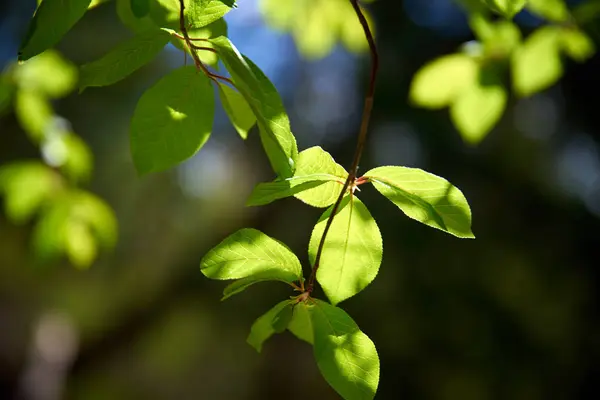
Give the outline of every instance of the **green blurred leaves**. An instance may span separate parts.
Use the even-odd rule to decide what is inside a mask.
[[[364,289],[377,275],[382,259],[383,246],[380,232],[375,221],[364,204],[355,195],[347,195],[343,200],[332,223],[324,243],[317,276],[318,281],[330,301],[334,305],[351,297]],[[312,232],[309,245],[309,261],[314,265],[319,246],[327,221],[332,211],[332,206],[320,218]]]
[[[132,119],[130,132],[131,148],[134,163],[140,174],[165,170],[181,162],[194,155],[204,144],[208,139],[212,129],[214,109],[213,89],[208,78],[191,66],[186,66],[172,71],[160,80],[143,94],[137,105]]]
[[[378,191],[400,208],[408,217],[461,238],[474,238],[471,228],[471,211],[466,199],[460,190],[443,178],[437,176],[419,169],[395,166],[386,166],[369,170],[364,176],[370,180]]]

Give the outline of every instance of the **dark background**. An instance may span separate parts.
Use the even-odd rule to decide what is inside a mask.
[[[476,240],[460,240],[405,218],[398,209],[369,187],[360,193],[377,221],[384,239],[384,260],[378,277],[365,291],[341,304],[376,343],[381,361],[381,379],[377,399],[596,399],[600,373],[599,262],[600,233],[600,173],[599,130],[600,54],[582,65],[566,61],[564,78],[553,88],[525,100],[513,98],[499,126],[476,148],[465,145],[449,121],[448,112],[416,109],[408,105],[407,94],[412,75],[426,62],[454,50],[471,38],[462,13],[447,0],[378,1],[369,6],[375,18],[382,63],[369,142],[360,170],[390,164],[420,167],[448,179],[463,191],[471,204]],[[310,347],[287,333],[271,338],[260,355],[244,342],[252,321],[291,292],[276,283],[258,285],[224,303],[218,302],[225,283],[207,280],[199,271],[200,258],[223,238],[241,227],[254,227],[290,245],[308,269],[306,251],[311,229],[321,212],[290,198],[259,209],[243,207],[253,184],[272,178],[255,131],[242,143],[219,110],[211,139],[196,157],[172,171],[138,178],[128,152],[128,123],[141,92],[182,59],[181,54],[167,49],[158,60],[114,86],[75,93],[54,105],[95,151],[95,174],[89,188],[107,200],[117,213],[121,236],[115,252],[103,255],[90,270],[81,272],[64,263],[35,268],[28,248],[31,226],[15,227],[0,213],[0,398],[36,399],[338,399],[319,374]],[[367,58],[350,55],[340,48],[324,60],[308,62],[298,55],[289,36],[265,28],[251,0],[243,0],[229,18],[231,39],[269,75],[284,96],[300,149],[320,144],[347,167],[351,160],[367,76]],[[120,23],[110,2],[88,13],[57,48],[77,65],[97,58],[130,34]],[[0,67],[13,61],[35,1],[0,1]],[[10,112],[0,118],[0,164],[38,155]],[[539,22],[525,14],[516,18],[527,33]],[[593,23],[589,28],[596,43],[600,43]]]

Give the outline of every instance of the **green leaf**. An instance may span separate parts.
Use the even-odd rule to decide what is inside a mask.
[[[364,289],[377,275],[382,259],[383,244],[380,232],[375,221],[364,204],[355,195],[349,195],[344,198],[332,223],[324,244],[319,267],[317,274],[317,279],[332,304],[336,304],[351,297]],[[333,205],[320,218],[313,230],[309,245],[309,257],[311,264],[314,264],[320,241],[328,219],[332,211]]]
[[[186,66],[173,71],[166,76],[144,93],[137,105],[131,124],[131,148],[133,159],[137,169],[140,174],[164,170],[181,162],[194,155],[204,144],[209,138],[212,127],[214,111],[214,101],[213,90],[209,80],[204,74],[197,72],[194,66]]]
[[[116,0],[116,10],[120,20],[126,26],[135,32],[144,32],[153,29],[157,29],[159,28],[151,19],[149,14],[139,17],[135,15],[132,9],[132,5],[131,0]],[[150,3],[151,5],[155,1],[151,0]]]
[[[375,396],[379,382],[380,364],[378,355],[374,344],[368,336],[361,331],[353,319],[343,310],[316,299],[314,305],[309,305],[314,337],[314,354],[319,368],[326,381],[346,400],[372,400]]]
[[[279,303],[256,320],[252,326],[247,341],[259,354],[262,350],[262,347],[265,341],[270,338],[273,334],[282,332],[285,328],[291,317],[291,313],[293,302],[292,300],[286,300]]]
[[[43,139],[47,130],[53,121],[54,115],[50,102],[47,98],[35,91],[23,90],[17,90],[15,97],[15,113],[22,127],[33,141],[37,143]]]
[[[256,118],[247,102],[239,92],[224,84],[219,84],[218,86],[222,105],[235,129],[243,139],[247,138],[249,130],[256,124]]]
[[[289,119],[277,90],[264,74],[248,59],[242,56],[229,40],[225,37],[219,37],[210,40],[214,45],[221,59],[227,68],[231,75],[236,87],[245,98],[257,119],[261,140],[268,157],[274,170],[280,178],[288,178],[292,176],[296,167],[296,161],[298,154],[296,141],[290,129]]]
[[[70,205],[70,217],[76,220],[82,221],[87,225],[102,248],[109,249],[115,246],[118,237],[117,228],[117,221],[113,211],[102,199],[91,193],[84,191],[78,190],[71,193],[68,202]]]
[[[220,36],[227,36],[228,28],[226,21],[222,18],[202,27],[188,29],[188,34],[191,39],[207,39]],[[214,52],[207,50],[195,50],[201,61],[205,64],[218,68],[218,55]],[[190,49],[187,46],[184,39],[180,38],[173,34],[181,35],[181,33],[171,29],[165,28],[161,28],[172,35],[171,42],[173,45],[191,55]],[[209,41],[203,41],[200,43],[196,41],[195,44],[204,48],[213,49],[215,48]]]
[[[302,279],[302,270],[299,260],[284,244],[255,229],[242,229],[228,237],[206,254],[201,261],[201,271],[207,278],[220,280],[237,279],[245,279],[227,287],[224,292],[224,299],[245,289],[255,283],[269,280],[273,280],[291,283]]]
[[[471,229],[471,211],[466,199],[460,190],[443,178],[437,176],[419,169],[395,166],[385,166],[369,170],[364,176],[370,180],[377,190],[397,206],[409,217],[430,226],[447,232],[461,238],[474,238]]]
[[[309,309],[305,302],[299,302],[293,307],[293,311],[292,318],[287,327],[288,330],[301,340],[305,341],[313,346],[314,342],[314,338],[312,324]]]
[[[514,88],[518,95],[526,97],[543,90],[551,86],[562,76],[563,72],[562,64],[560,58],[559,28],[552,26],[546,26],[538,29],[528,37],[524,44],[513,53],[512,62],[512,71]]]
[[[93,262],[97,256],[98,250],[96,241],[88,225],[81,221],[74,219],[67,223],[65,233],[65,248],[67,256],[72,264],[82,269],[88,268]]]
[[[248,206],[256,206],[265,205],[277,200],[293,196],[299,193],[310,190],[333,180],[339,179],[327,174],[315,174],[304,176],[296,176],[282,180],[277,180],[272,182],[262,183],[256,185],[246,204]]]
[[[247,202],[248,207],[268,204],[276,200],[287,197],[294,196],[308,204],[317,207],[327,207],[335,202],[344,184],[348,174],[341,166],[334,161],[330,154],[316,146],[305,150],[299,154],[296,172],[293,177],[260,184],[256,186]]]
[[[151,30],[137,35],[130,39],[120,44],[99,60],[81,66],[80,92],[89,87],[96,86],[105,86],[113,84],[123,79],[155,58],[169,41],[171,36],[168,33],[161,30]]]
[[[85,142],[78,136],[72,133],[67,133],[69,134],[62,135],[59,139],[65,151],[65,156],[64,160],[60,166],[62,172],[72,181],[77,182],[87,181],[91,175],[93,167],[93,154]]]
[[[133,13],[137,18],[141,18],[149,14],[150,8],[150,0],[130,0],[131,8],[131,9]]]
[[[70,61],[63,58],[57,51],[49,50],[20,65],[16,66],[15,71],[15,80],[20,88],[25,90],[34,91],[53,98],[59,98],[68,94],[76,87],[78,70]]]
[[[560,43],[563,50],[566,54],[574,60],[581,63],[592,57],[596,51],[595,45],[591,38],[584,32],[578,29],[568,28],[564,28],[560,35]]]
[[[482,71],[480,79],[462,93],[458,97],[452,104],[450,108],[450,114],[453,122],[461,134],[462,138],[468,143],[474,145],[479,143],[499,121],[505,109],[507,100],[507,92],[499,78],[492,72]]]
[[[527,2],[527,0],[483,0],[486,4],[494,10],[499,12],[507,18],[511,18],[515,15],[522,10]]]
[[[301,152],[298,157],[295,176],[311,176],[325,174],[329,182],[296,194],[294,196],[307,204],[316,207],[327,207],[335,203],[342,189],[348,174],[342,166],[336,163],[332,156],[320,147],[314,146]]]
[[[221,18],[230,11],[235,5],[235,0],[195,0],[185,2],[185,16],[186,24],[190,29],[203,27]],[[150,13],[152,18],[157,25],[161,27],[166,27],[179,28],[180,3],[179,0],[154,0],[151,4]]]
[[[527,9],[533,13],[546,19],[551,21],[558,22],[563,22],[568,20],[569,16],[569,11],[566,4],[564,0],[527,0]]]
[[[455,54],[441,57],[426,65],[418,71],[413,80],[410,90],[410,100],[416,105],[432,109],[436,109],[446,107],[466,89],[470,87],[477,79],[478,65],[476,61],[469,56],[462,54]]]
[[[91,0],[44,0],[38,7],[32,20],[29,25],[28,31],[24,40],[21,44],[19,52],[19,61],[24,61],[43,52],[57,44],[60,40],[85,13],[90,5]]]
[[[0,168],[0,193],[5,196],[4,204],[6,213],[13,223],[18,224],[22,224],[28,222],[33,216],[53,194],[54,190],[60,188],[60,178],[52,169],[41,163],[36,161],[26,161],[5,165]]]
[[[13,94],[13,87],[7,82],[5,82],[2,75],[0,75],[0,116],[2,116],[2,112],[7,109],[11,101]]]

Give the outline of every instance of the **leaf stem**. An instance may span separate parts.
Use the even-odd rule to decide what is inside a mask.
[[[377,73],[379,66],[379,58],[377,49],[373,35],[358,0],[349,0],[356,14],[363,29],[369,45],[371,60],[370,78],[364,106],[362,120],[352,163],[348,176],[327,220],[323,234],[320,240],[315,260],[307,286],[307,290],[309,293],[313,291],[317,272],[319,267],[326,237],[330,229],[336,214],[348,189],[351,185],[355,185],[356,181],[359,163],[365,146],[371,114],[373,106]]]

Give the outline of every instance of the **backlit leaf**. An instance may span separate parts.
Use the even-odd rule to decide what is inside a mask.
[[[237,88],[244,97],[256,117],[262,144],[274,170],[280,178],[287,178],[292,176],[296,167],[296,161],[298,154],[296,141],[291,131],[288,117],[280,97],[276,89],[266,76],[248,59],[242,56],[229,40],[225,37],[218,37],[211,40],[217,50],[220,57],[230,73]]]
[[[474,238],[471,229],[471,211],[466,199],[460,190],[443,178],[437,176],[419,169],[395,166],[385,166],[369,170],[364,176],[370,180],[377,190],[397,206],[409,217],[430,226],[447,232],[461,238]]]
[[[524,44],[513,53],[512,62],[512,72],[514,88],[518,95],[525,97],[546,89],[556,83],[563,73],[562,64],[560,58],[559,28],[552,26],[547,26],[538,29],[528,37]]]
[[[261,353],[264,342],[274,334],[282,331],[282,324],[283,326],[283,331],[287,325],[286,318],[288,323],[289,321],[288,315],[291,317],[292,304],[294,302],[290,300],[286,300],[279,303],[256,320],[252,326],[247,341],[257,352]]]
[[[130,39],[120,44],[100,59],[81,66],[80,91],[92,86],[106,86],[118,82],[155,58],[170,40],[170,34],[161,30],[151,30],[137,35]]]
[[[538,15],[548,20],[557,22],[561,22],[566,21],[569,17],[569,11],[566,4],[565,0],[527,0],[527,9],[533,13]]]
[[[91,0],[44,0],[37,9],[29,25],[28,31],[24,40],[21,44],[19,52],[19,60],[24,61],[43,52],[57,44],[60,40],[85,13],[90,5]]]
[[[593,56],[596,51],[595,44],[589,36],[581,30],[572,28],[564,28],[560,35],[560,41],[563,51],[574,60],[578,62],[584,62]]]
[[[372,400],[375,396],[379,382],[380,364],[378,355],[374,344],[368,336],[362,332],[354,321],[344,310],[319,300],[315,299],[313,305],[307,305],[310,311],[314,337],[314,353],[319,369],[326,380],[345,400]]]
[[[272,182],[262,183],[256,185],[246,204],[248,206],[258,206],[268,204],[274,201],[288,197],[295,196],[296,194],[311,190],[332,181],[336,181],[339,179],[328,174],[315,174],[303,176],[295,176],[281,180],[277,180]]]
[[[256,118],[247,102],[239,92],[224,84],[218,84],[219,91],[222,104],[232,124],[236,130],[243,139],[247,138],[249,130],[256,124]]]
[[[23,90],[17,90],[15,97],[15,112],[20,124],[32,140],[37,143],[43,139],[47,130],[52,123],[54,115],[51,105],[48,99],[44,96],[35,91]]]
[[[205,26],[221,18],[230,11],[235,5],[235,0],[195,0],[185,2],[185,15],[186,25],[191,29]],[[179,28],[180,3],[179,0],[155,0],[151,2],[150,15],[157,25],[161,27],[166,27]]]
[[[508,18],[512,18],[516,14],[522,10],[527,2],[527,0],[484,0],[484,2],[494,10],[499,12],[503,15]]]
[[[413,79],[410,90],[410,99],[415,105],[433,109],[442,108],[447,106],[465,90],[469,88],[477,79],[478,69],[477,62],[469,56],[462,54],[456,54],[452,55],[444,56],[429,63],[419,70]]]
[[[298,338],[312,345],[314,342],[314,338],[311,318],[308,306],[305,302],[299,302],[294,306],[293,311],[292,318],[287,327],[288,330],[292,333]]]
[[[364,204],[355,195],[347,195],[343,200],[327,234],[324,245],[317,275],[317,279],[332,304],[336,304],[353,296],[364,289],[377,275],[382,259],[382,240],[380,232],[375,221]],[[309,261],[314,264],[320,241],[333,206],[331,206],[320,218],[313,230],[309,245]]]
[[[302,280],[302,270],[299,260],[284,244],[255,229],[243,229],[226,238],[204,256],[201,262],[201,271],[208,278],[221,280],[236,279],[244,279],[244,281],[225,289],[224,299],[243,290],[254,283],[270,280],[280,281],[288,283]]]
[[[15,80],[20,88],[30,91],[35,91],[41,94],[54,98],[62,97],[68,94],[76,87],[78,71],[76,67],[69,61],[64,58],[57,52],[52,50],[48,50],[41,54],[20,65],[16,66],[15,71]]]
[[[214,111],[214,101],[213,90],[209,80],[205,75],[199,72],[192,65],[174,70],[145,92],[138,103],[131,123],[131,149],[134,162],[140,174],[164,170],[173,166],[194,155],[204,144],[209,138],[212,127]]]

